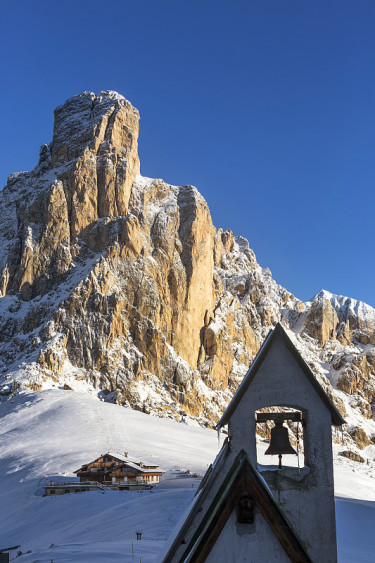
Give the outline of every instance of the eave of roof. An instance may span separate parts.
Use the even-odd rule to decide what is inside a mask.
[[[267,354],[271,346],[274,339],[278,336],[282,338],[286,346],[291,352],[293,356],[331,414],[332,425],[339,426],[346,423],[344,419],[341,415],[317,380],[310,368],[305,361],[279,322],[275,328],[269,332],[261,348],[231,401],[217,425],[220,428],[227,424],[229,420],[255,376]]]
[[[237,501],[237,497],[241,494],[245,483],[249,493],[256,503],[263,516],[270,526],[275,536],[292,561],[297,561],[301,563],[312,563],[302,543],[278,505],[259,474],[252,465],[244,450],[241,450],[237,456],[204,516],[179,560],[180,563],[196,560],[199,556],[205,558],[209,552],[208,543],[214,545],[225,524],[226,516],[229,516]],[[162,563],[168,563],[172,561],[178,548],[184,540],[185,535],[193,519],[188,517],[174,541]],[[200,507],[195,505],[195,514]]]
[[[172,540],[170,537],[171,543],[166,549],[166,554],[163,559],[163,563],[166,563],[170,561],[170,556],[175,553],[181,543],[186,531],[189,527],[197,514],[200,510],[200,507],[210,490],[215,480],[217,467],[221,465],[224,461],[229,452],[229,443],[226,439],[214,462],[214,463],[209,466],[196,492],[189,511],[186,512],[186,516],[177,534]]]

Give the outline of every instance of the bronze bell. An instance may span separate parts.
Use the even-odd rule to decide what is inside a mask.
[[[288,429],[284,427],[282,421],[275,421],[275,426],[271,430],[271,437],[270,444],[268,448],[265,453],[265,455],[279,455],[279,468],[282,467],[281,463],[281,459],[283,454],[291,454],[298,455],[294,449],[291,445],[289,441],[288,433]]]

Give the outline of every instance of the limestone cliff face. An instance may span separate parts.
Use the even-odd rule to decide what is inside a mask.
[[[114,92],[103,92],[96,96],[92,93],[86,92],[72,98],[55,110],[55,122],[53,140],[50,146],[41,146],[39,165],[31,172],[11,175],[2,194],[2,209],[11,208],[11,217],[7,218],[1,229],[2,243],[11,250],[3,259],[0,287],[3,295],[11,291],[20,292],[23,299],[28,300],[51,289],[57,278],[69,270],[73,258],[80,249],[73,246],[79,235],[84,242],[87,231],[102,217],[114,217],[127,214],[132,183],[140,169],[137,147],[139,114],[126,99]]]
[[[56,108],[52,143],[41,148],[39,163],[33,171],[11,175],[0,197],[1,290],[0,369],[4,381],[16,379],[34,389],[67,384],[70,388],[92,387],[102,398],[159,415],[185,419],[192,415],[205,424],[214,424],[241,381],[267,333],[279,320],[290,332],[321,383],[350,422],[346,438],[349,447],[360,448],[375,435],[373,412],[375,401],[375,311],[364,304],[322,292],[305,305],[273,280],[270,269],[260,267],[246,239],[213,227],[209,209],[202,195],[192,186],[177,187],[141,176],[137,147],[139,113],[126,99],[114,92],[84,93]]]

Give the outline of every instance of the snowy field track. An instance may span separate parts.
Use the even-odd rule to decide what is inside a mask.
[[[86,393],[58,390],[48,390],[37,393],[23,391],[12,400],[2,398],[0,405],[0,471],[1,477],[0,500],[0,549],[16,545],[21,547],[11,553],[11,560],[28,563],[45,562],[141,563],[158,562],[165,542],[193,496],[200,480],[192,474],[202,476],[215,457],[219,447],[216,432],[151,416],[115,405],[102,402]],[[339,563],[373,562],[375,550],[375,476],[373,468],[336,457],[335,474]],[[76,468],[108,451],[128,452],[133,459],[155,462],[166,471],[160,484],[151,491],[97,491],[53,497],[43,497],[43,485],[50,480],[73,480]],[[136,531],[142,531],[142,541],[136,541]]]

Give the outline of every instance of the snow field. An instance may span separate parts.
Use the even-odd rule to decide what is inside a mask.
[[[0,548],[21,544],[23,555],[18,558],[16,551],[10,552],[12,560],[28,563],[45,562],[91,562],[95,563],[128,562],[157,563],[165,542],[194,495],[200,479],[185,472],[202,475],[215,457],[219,449],[216,432],[154,417],[116,405],[102,402],[86,393],[58,390],[48,390],[38,393],[23,391],[12,400],[1,399],[0,407],[0,470],[2,478],[0,493]],[[335,469],[339,563],[374,562],[375,536],[372,531],[375,523],[375,476],[372,467],[337,458]],[[151,491],[100,491],[43,498],[43,485],[51,479],[61,481],[74,479],[73,471],[106,451],[128,452],[132,459],[155,462],[166,471],[162,482]],[[136,531],[142,531],[142,541],[136,541]]]

